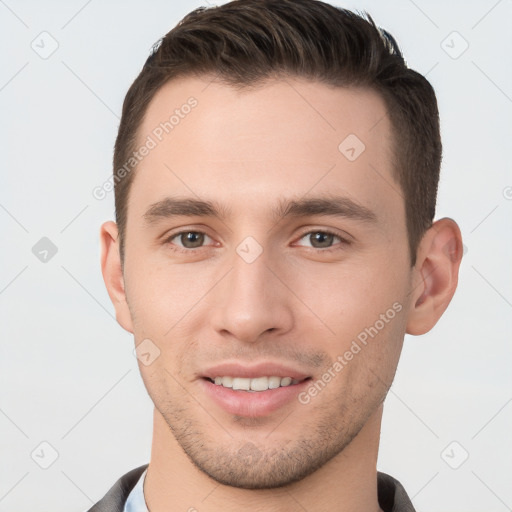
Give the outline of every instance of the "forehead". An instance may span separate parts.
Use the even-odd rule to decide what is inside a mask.
[[[303,196],[314,189],[315,195],[322,192],[342,192],[369,206],[386,210],[400,205],[400,191],[392,176],[391,161],[391,129],[383,100],[376,92],[365,89],[331,87],[321,83],[288,78],[272,80],[254,87],[240,90],[210,79],[189,77],[169,82],[158,91],[150,103],[138,134],[138,146],[150,145],[151,149],[138,165],[132,186],[133,192],[142,202],[149,204],[169,194],[190,195],[234,203],[238,200],[245,211],[271,203],[273,194],[282,198],[284,190],[295,196]]]

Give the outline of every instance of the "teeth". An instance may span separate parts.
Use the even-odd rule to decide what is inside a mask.
[[[231,377],[216,377],[215,380],[215,384],[219,385],[223,385],[225,387],[232,388],[234,379]]]
[[[269,389],[274,389],[280,387],[281,383],[281,379],[280,377],[272,376],[274,377],[269,377]]]
[[[279,387],[286,387],[300,382],[290,377],[264,376],[256,378],[245,378],[225,376],[224,377],[218,376],[214,378],[214,383],[234,390],[255,391],[265,391],[269,389],[275,389]]]
[[[232,386],[234,390],[244,390],[248,391],[250,389],[251,379],[247,378],[233,378],[233,384]]]

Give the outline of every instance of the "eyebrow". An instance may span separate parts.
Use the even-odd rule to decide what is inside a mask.
[[[344,196],[327,196],[325,197],[302,198],[297,200],[280,199],[277,205],[271,212],[272,219],[276,222],[283,218],[294,218],[318,215],[338,217],[372,223],[377,223],[377,215],[370,209]],[[216,218],[223,221],[231,216],[231,209],[216,202],[185,197],[168,197],[162,200],[152,204],[143,216],[147,225],[156,224],[159,220],[182,216],[190,217],[195,216]]]

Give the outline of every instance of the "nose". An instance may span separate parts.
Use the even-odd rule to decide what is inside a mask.
[[[223,337],[232,337],[240,342],[249,343],[254,343],[262,339],[263,335],[272,332],[276,335],[286,333],[292,328],[293,322],[292,305],[293,295],[285,284],[287,280],[283,274],[284,270],[263,251],[253,262],[247,261],[236,252],[232,259],[232,268],[225,278],[214,288],[215,293],[213,297],[214,310],[212,316],[213,328]]]

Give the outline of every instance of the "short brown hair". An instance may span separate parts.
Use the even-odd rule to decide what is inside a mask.
[[[368,88],[380,94],[385,103],[392,128],[392,148],[394,176],[401,189],[404,199],[411,265],[415,265],[417,247],[425,231],[431,226],[434,219],[442,150],[437,102],[433,88],[424,76],[408,68],[394,39],[387,31],[378,28],[367,13],[360,15],[317,0],[236,0],[220,6],[196,9],[184,17],[181,22],[155,44],[142,70],[129,89],[123,104],[122,115],[114,151],[114,174],[125,165],[136,148],[138,131],[150,101],[164,84],[178,77],[197,76],[214,76],[223,83],[238,88],[248,87],[274,77],[294,76],[334,86]],[[134,172],[125,173],[123,179],[115,179],[115,205],[121,256],[123,260],[128,198]]]

